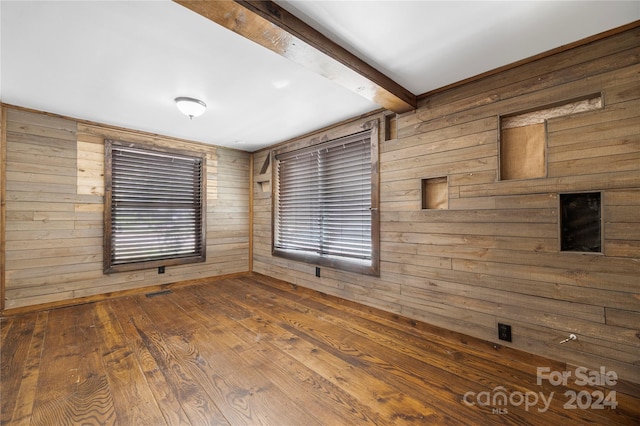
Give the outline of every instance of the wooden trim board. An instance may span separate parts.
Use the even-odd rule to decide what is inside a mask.
[[[5,258],[6,240],[5,236],[6,222],[6,171],[5,167],[6,163],[6,135],[7,115],[6,108],[0,103],[0,311],[4,310],[5,302]]]
[[[329,79],[385,108],[398,113],[408,112],[416,108],[416,96],[385,75],[345,49],[327,38],[304,22],[271,1],[220,1],[210,2],[174,0],[179,4],[244,37],[276,53]]]

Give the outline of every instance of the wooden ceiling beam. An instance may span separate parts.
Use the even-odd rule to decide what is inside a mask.
[[[406,112],[416,108],[416,96],[382,73],[320,33],[276,4],[270,1],[196,1],[174,0],[174,1],[230,30],[271,50],[276,53],[329,79],[364,97],[386,109],[398,113]]]

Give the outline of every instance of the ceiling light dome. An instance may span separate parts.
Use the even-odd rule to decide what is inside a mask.
[[[191,119],[194,117],[198,117],[204,113],[206,109],[206,104],[202,101],[194,98],[186,97],[176,97],[175,100],[177,108]]]

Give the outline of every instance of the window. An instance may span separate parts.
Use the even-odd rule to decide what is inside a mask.
[[[104,269],[105,273],[143,269],[204,261],[206,257],[205,230],[206,193],[205,158],[170,150],[152,150],[133,144],[117,141],[105,140],[105,226]]]
[[[355,272],[377,275],[379,251],[378,178],[377,126],[368,125],[370,130],[300,150],[276,154],[273,249],[274,255]]]

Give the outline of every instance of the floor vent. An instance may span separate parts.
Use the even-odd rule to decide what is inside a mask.
[[[147,293],[145,296],[149,298],[152,297],[169,294],[173,293],[172,292],[171,290],[162,290],[164,291],[160,291],[152,293]]]

